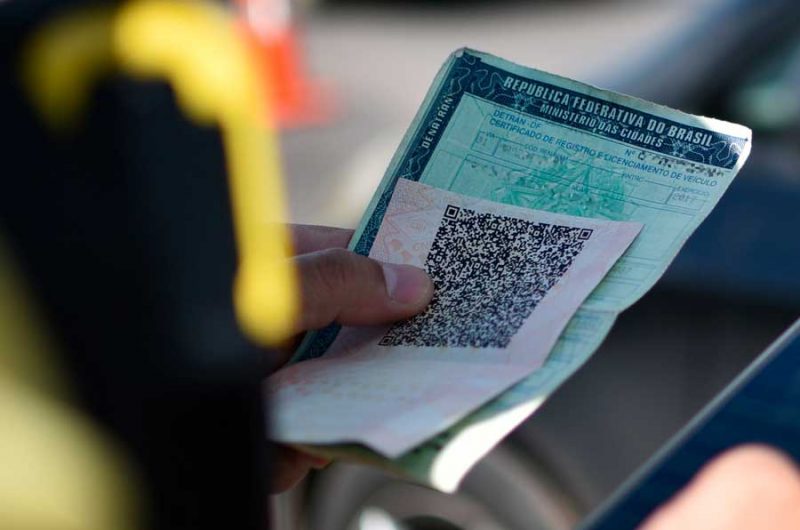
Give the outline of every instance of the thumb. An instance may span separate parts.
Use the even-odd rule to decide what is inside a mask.
[[[295,257],[302,291],[302,312],[298,326],[298,331],[318,329],[335,322],[346,325],[371,325],[391,322],[412,316],[422,311],[429,303],[433,293],[433,284],[423,270],[412,266],[383,263],[342,249],[331,249]]]

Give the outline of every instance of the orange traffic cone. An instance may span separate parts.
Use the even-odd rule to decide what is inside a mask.
[[[333,117],[333,104],[328,87],[316,80],[310,79],[304,64],[296,31],[292,24],[290,0],[236,0],[240,7],[245,27],[258,52],[258,57],[268,89],[274,100],[272,112],[279,126],[290,128],[328,123]]]

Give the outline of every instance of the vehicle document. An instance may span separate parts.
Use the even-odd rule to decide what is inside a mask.
[[[444,273],[456,289],[482,288],[479,316],[460,314],[455,300],[464,299],[463,293],[436,302],[422,315],[388,328],[365,330],[330,328],[307,335],[291,366],[276,373],[267,384],[275,405],[275,439],[300,445],[317,454],[363,460],[444,491],[454,491],[468,470],[530,414],[598,349],[619,314],[653,286],[691,234],[714,207],[748,157],[752,132],[743,126],[692,115],[515,64],[481,52],[461,48],[442,67],[396,153],[349,246],[359,254],[426,267],[438,287],[436,274]],[[511,251],[490,247],[483,259],[461,258],[457,253],[494,242],[501,245],[537,230],[557,230],[538,243],[526,241],[511,269],[533,274],[527,290],[534,301],[520,302],[516,275],[488,272]],[[365,428],[365,412],[341,407],[330,395],[293,403],[300,396],[314,394],[327,384],[329,394],[348,395],[347,402],[384,400],[385,407],[374,405],[371,425]],[[380,412],[409,403],[399,422],[377,426]],[[417,245],[413,215],[397,224],[408,209],[423,211],[424,238]],[[311,408],[319,406],[328,414],[325,425],[317,424]],[[592,249],[603,233],[605,252]],[[419,373],[400,363],[422,362]],[[594,269],[584,259],[598,260]]]
[[[446,191],[406,179],[396,181],[386,211],[374,212],[381,224],[371,237],[369,256],[381,261],[425,267],[434,282],[434,297],[424,313],[390,326],[341,328],[323,356],[290,365],[278,371],[269,380],[270,401],[273,405],[273,437],[283,443],[313,443],[358,442],[388,457],[398,457],[449,426],[540,367],[571,317],[638,234],[642,224],[576,217],[513,206]]]

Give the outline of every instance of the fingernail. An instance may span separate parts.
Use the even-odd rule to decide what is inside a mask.
[[[382,263],[387,292],[392,299],[402,304],[409,304],[421,301],[424,298],[429,297],[432,290],[432,284],[426,273],[421,269],[408,265],[401,265],[386,263]]]

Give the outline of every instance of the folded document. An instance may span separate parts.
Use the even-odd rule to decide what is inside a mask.
[[[687,114],[504,61],[484,53],[465,49],[455,52],[442,67],[392,161],[351,242],[351,250],[385,261],[424,267],[434,280],[435,296],[427,311],[405,322],[379,328],[329,328],[308,335],[292,363],[269,378],[266,386],[274,409],[271,437],[323,455],[363,460],[446,491],[453,491],[470,467],[529,415],[599,347],[618,314],[650,290],[690,235],[716,204],[749,154],[751,133],[746,127]]]

